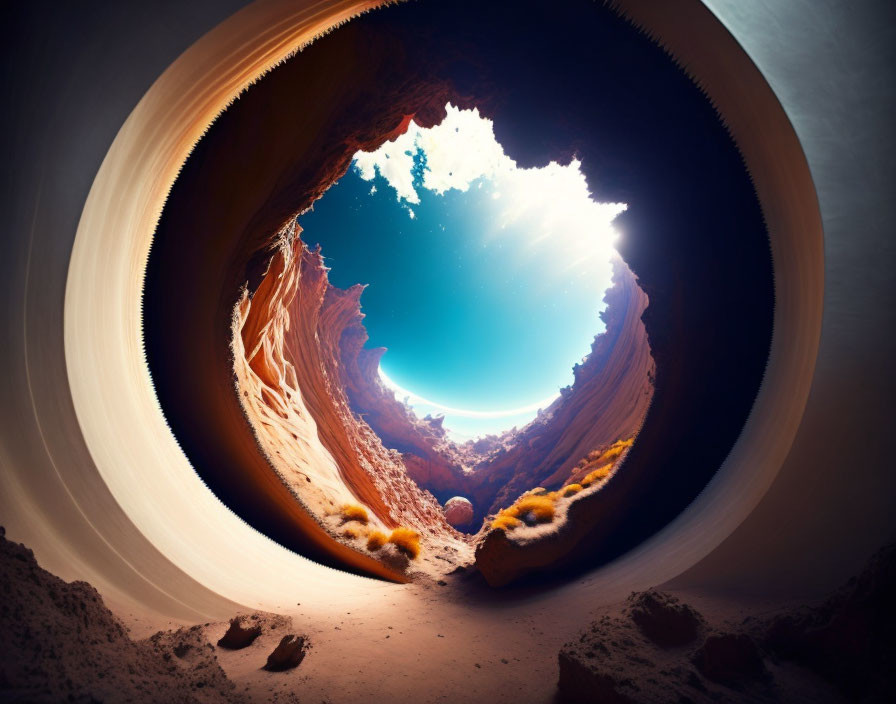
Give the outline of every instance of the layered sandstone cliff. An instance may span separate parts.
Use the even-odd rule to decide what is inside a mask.
[[[515,437],[511,446],[499,449],[487,463],[487,471],[478,471],[473,490],[474,504],[481,504],[480,514],[491,512],[509,504],[524,491],[536,486],[556,488],[568,483],[578,462],[591,451],[619,440],[635,436],[639,430],[651,401],[655,368],[648,339],[641,317],[648,305],[648,299],[630,270],[620,259],[614,265],[614,284],[604,296],[608,306],[602,316],[606,326],[605,332],[595,337],[590,354],[574,370],[574,384],[562,390],[560,398]]]
[[[425,556],[416,565],[424,569],[439,554],[453,562],[464,562],[470,547],[445,520],[438,502],[409,477],[398,453],[386,448],[368,424],[352,413],[341,382],[339,344],[345,329],[358,314],[361,286],[344,291],[330,286],[319,250],[310,250],[302,243],[298,226],[294,222],[281,232],[270,265],[253,297],[244,292],[234,312],[233,331],[234,368],[239,397],[259,443],[281,481],[337,539],[366,552],[369,533],[404,527],[422,536]],[[388,560],[390,567],[408,568],[407,562],[378,546],[376,556]],[[350,516],[345,513],[345,506],[360,506],[362,511]]]
[[[301,228],[293,221],[280,232],[267,270],[253,296],[244,291],[232,318],[234,367],[240,400],[261,447],[281,481],[336,539],[362,552],[377,552],[367,541],[372,532],[408,528],[423,536],[423,559],[413,564],[440,570],[472,559],[470,543],[450,526],[434,494],[469,497],[474,515],[467,528],[475,533],[483,517],[513,503],[518,496],[535,487],[560,488],[581,477],[584,457],[619,440],[635,436],[650,402],[654,367],[641,317],[648,300],[621,259],[615,263],[614,286],[606,293],[605,331],[596,337],[590,354],[574,370],[575,380],[551,406],[523,429],[458,445],[449,439],[438,418],[419,419],[381,382],[377,366],[384,350],[364,348],[368,338],[363,322],[360,284],[343,291],[330,285],[319,248],[311,251],[300,239]],[[358,505],[370,513],[360,521],[346,515],[344,507]]]
[[[641,317],[649,301],[625,263],[618,259],[614,265],[614,286],[606,292],[605,331],[595,337],[590,354],[574,368],[574,384],[562,390],[561,396],[532,422],[520,430],[456,445],[447,437],[439,419],[419,419],[379,381],[378,364],[385,349],[364,349],[367,336],[359,310],[352,325],[346,328],[341,345],[343,382],[352,408],[375,430],[386,446],[400,451],[409,473],[416,482],[444,500],[457,494],[468,497],[474,505],[476,522],[510,503],[526,490],[539,486],[556,489],[568,481],[578,461],[596,448],[636,434],[650,404],[655,367]]]

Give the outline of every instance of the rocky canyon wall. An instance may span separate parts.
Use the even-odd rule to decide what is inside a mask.
[[[234,368],[239,398],[259,444],[281,482],[335,535],[339,535],[344,505],[360,504],[371,513],[370,525],[387,530],[405,526],[422,535],[426,541],[463,549],[459,534],[447,524],[437,500],[409,477],[398,453],[386,448],[370,427],[350,410],[341,380],[338,345],[346,326],[358,315],[361,286],[344,291],[330,286],[319,250],[309,250],[300,239],[300,229],[293,223],[281,233],[270,265],[254,295],[244,292],[234,312],[233,333]]]
[[[562,390],[560,397],[524,428],[458,445],[450,440],[441,425],[441,419],[419,419],[380,382],[377,365],[385,349],[364,349],[367,337],[359,310],[352,324],[345,328],[340,348],[342,379],[352,408],[375,430],[386,446],[400,451],[411,478],[444,501],[457,493],[472,500],[477,521],[510,503],[526,490],[539,486],[558,487],[568,479],[576,463],[591,451],[620,439],[636,436],[650,403],[655,367],[641,317],[649,302],[629,268],[620,260],[615,261],[613,287],[606,292],[605,331],[597,335],[586,358],[574,367],[574,384]]]

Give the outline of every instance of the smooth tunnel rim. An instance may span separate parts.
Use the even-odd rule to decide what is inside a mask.
[[[212,592],[245,606],[274,609],[290,600],[301,575],[303,603],[328,603],[334,589],[354,592],[391,587],[322,566],[286,550],[242,522],[201,483],[163,418],[144,357],[141,328],[143,277],[155,226],[169,191],[189,153],[216,117],[251,83],[314,38],[380,2],[329,0],[322,2],[255,2],[205,34],[160,76],[124,123],[99,169],[82,212],[69,267],[65,298],[64,339],[68,380],[78,421],[95,466],[77,470],[109,488],[126,519],[181,571]],[[759,70],[719,20],[699,0],[647,3],[623,0],[612,5],[661,44],[706,93],[729,128],[752,177],[769,233],[774,267],[775,303],[773,338],[765,376],[744,431],[710,484],[682,515],[635,550],[598,571],[604,597],[667,581],[700,561],[739,526],[771,486],[790,449],[808,398],[821,332],[824,266],[822,221],[808,163],[786,113]],[[187,589],[172,596],[188,605],[196,596]]]

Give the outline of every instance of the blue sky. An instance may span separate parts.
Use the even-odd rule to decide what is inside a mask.
[[[603,329],[599,316],[603,294],[610,282],[614,233],[609,223],[625,206],[595,203],[589,197],[577,163],[520,171],[494,140],[491,123],[474,112],[449,109],[449,118],[431,131],[413,125],[406,135],[370,154],[358,153],[349,171],[299,221],[307,244],[320,243],[334,285],[344,288],[357,283],[369,284],[361,299],[371,346],[387,347],[381,366],[389,382],[400,388],[399,397],[408,397],[418,414],[444,413],[446,426],[458,440],[525,424],[572,379],[571,366],[589,352],[592,337]]]

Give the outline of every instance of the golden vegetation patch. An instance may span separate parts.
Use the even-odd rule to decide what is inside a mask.
[[[573,483],[564,487],[560,492],[560,495],[565,498],[573,495],[583,490],[583,486],[577,483]]]
[[[363,506],[355,504],[345,504],[340,511],[343,522],[356,521],[363,524],[367,524],[369,520],[367,511]]]
[[[359,527],[350,525],[346,526],[342,532],[343,537],[350,539],[356,539],[362,536],[362,532]]]
[[[525,522],[529,524],[546,523],[552,521],[555,515],[555,502],[558,496],[557,492],[550,492],[539,495],[528,492],[522,496],[511,506],[500,511],[490,525],[492,529],[512,530],[520,526]]]
[[[523,524],[522,521],[515,517],[510,515],[499,515],[490,523],[492,529],[511,530]]]
[[[388,541],[386,534],[378,530],[372,530],[368,536],[367,541],[367,549],[370,551],[377,551],[383,547]]]
[[[579,462],[579,467],[589,463],[603,463],[612,461],[616,459],[627,449],[633,445],[634,438],[630,438],[626,440],[618,440],[604,450],[596,450],[589,453],[584,459]]]
[[[552,521],[555,515],[555,511],[554,500],[556,495],[552,496],[549,494],[542,496],[524,496],[515,504],[520,516],[527,522],[532,522],[543,523]]]
[[[611,474],[615,464],[621,456],[634,443],[634,437],[623,440],[618,440],[609,447],[603,450],[596,450],[591,452],[577,464],[573,474],[585,471],[585,475],[579,483],[584,487],[605,481]]]
[[[398,527],[392,531],[387,541],[392,543],[402,552],[412,559],[415,559],[419,554],[421,550],[420,537],[418,533],[411,529],[403,527]]]
[[[501,516],[506,516],[514,518],[519,518],[520,514],[519,507],[515,504],[507,508],[501,510],[498,515]]]
[[[567,484],[557,491],[550,491],[543,487],[537,487],[526,492],[511,506],[500,511],[490,524],[490,528],[510,531],[524,524],[530,525],[552,522],[556,514],[556,502],[561,499],[571,498],[585,489],[605,482],[611,475],[615,464],[626,450],[634,443],[634,437],[623,440],[618,440],[605,449],[592,451],[576,465],[573,474],[579,476],[583,469],[588,471],[579,482]]]
[[[581,481],[581,485],[584,487],[588,487],[595,483],[604,481],[610,476],[613,466],[611,463],[604,466],[587,474]]]

